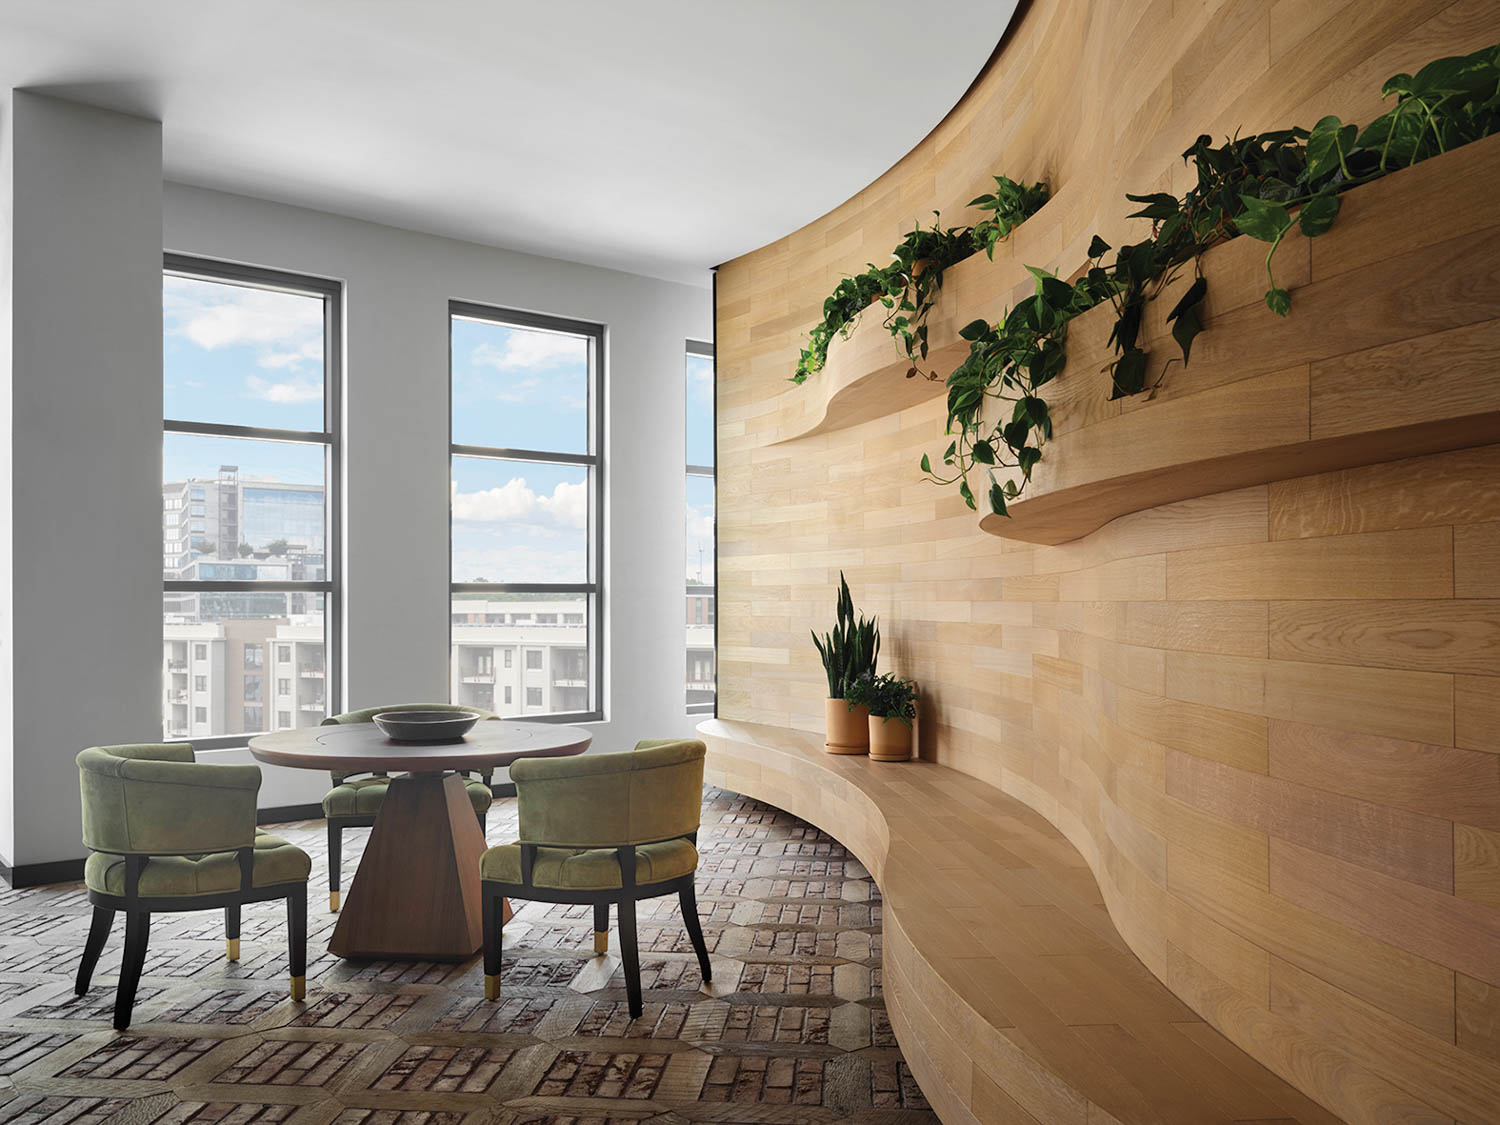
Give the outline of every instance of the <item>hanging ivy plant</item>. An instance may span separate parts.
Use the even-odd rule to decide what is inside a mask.
[[[969,205],[991,213],[974,227],[942,228],[936,211],[932,227],[923,229],[919,223],[893,250],[891,262],[882,268],[871,264],[865,272],[842,279],[824,303],[822,320],[812,329],[790,381],[799,385],[825,365],[829,346],[835,336],[847,337],[861,313],[878,301],[887,311],[884,326],[896,339],[909,363],[908,377],[937,375],[920,371],[919,366],[928,356],[926,319],[940,292],[944,270],[983,249],[992,259],[994,247],[1045,203],[1049,193],[1046,184],[1023,185],[1004,176],[995,176],[996,190],[973,200]]]
[[[1500,130],[1500,44],[1465,56],[1437,59],[1413,75],[1397,74],[1383,85],[1383,97],[1397,97],[1394,107],[1361,130],[1329,115],[1309,130],[1294,128],[1229,140],[1217,147],[1203,134],[1182,156],[1196,168],[1196,184],[1180,199],[1168,193],[1126,196],[1143,207],[1129,216],[1152,220],[1151,237],[1120,248],[1107,268],[1102,261],[1113,248],[1096,235],[1089,245],[1087,266],[1072,284],[1029,266],[1036,279],[1035,294],[1019,303],[997,325],[977,320],[960,331],[971,347],[966,359],[948,376],[947,429],[953,439],[942,456],[943,471],[935,471],[927,454],[920,468],[939,484],[956,484],[970,508],[978,507],[969,474],[982,467],[988,479],[987,498],[991,512],[1007,515],[1007,502],[1021,495],[1053,429],[1041,388],[1063,372],[1067,324],[1075,317],[1109,300],[1116,316],[1111,335],[1111,399],[1155,390],[1175,356],[1150,376],[1150,358],[1138,340],[1146,306],[1190,264],[1197,275],[1166,317],[1185,366],[1202,325],[1201,308],[1208,286],[1198,267],[1202,253],[1242,233],[1268,244],[1266,305],[1277,315],[1288,315],[1292,294],[1276,284],[1273,257],[1294,225],[1307,237],[1319,237],[1334,225],[1343,191]],[[1003,467],[1020,471],[1001,484],[995,472]]]

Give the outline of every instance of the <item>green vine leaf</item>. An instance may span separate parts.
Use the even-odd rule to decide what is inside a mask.
[[[1235,224],[1241,232],[1262,241],[1276,242],[1291,228],[1293,220],[1286,206],[1241,193],[1240,198],[1244,209],[1235,219]]]
[[[1320,195],[1308,202],[1302,209],[1299,216],[1299,223],[1302,233],[1308,237],[1317,237],[1325,233],[1331,228],[1341,206],[1341,198],[1336,195]]]
[[[1397,104],[1362,129],[1329,114],[1309,130],[1295,126],[1216,142],[1205,133],[1183,152],[1197,179],[1180,198],[1163,192],[1126,196],[1139,206],[1129,217],[1150,220],[1151,236],[1116,250],[1096,234],[1087,245],[1088,264],[1071,284],[1045,269],[1030,267],[1035,289],[993,324],[975,320],[959,333],[969,344],[968,356],[949,374],[947,432],[955,436],[943,458],[955,475],[941,483],[955,483],[969,507],[976,506],[967,474],[981,467],[987,472],[990,510],[1002,516],[1023,491],[1051,436],[1052,422],[1042,388],[1066,369],[1066,334],[1071,319],[1108,301],[1115,316],[1110,335],[1112,399],[1160,389],[1162,378],[1149,379],[1151,358],[1139,343],[1147,304],[1168,289],[1184,267],[1194,262],[1196,275],[1166,318],[1185,365],[1201,332],[1207,284],[1196,262],[1211,247],[1243,234],[1267,243],[1267,307],[1278,316],[1289,315],[1292,294],[1274,281],[1274,257],[1282,241],[1295,226],[1307,237],[1320,237],[1336,222],[1343,190],[1500,131],[1500,44],[1458,58],[1434,60],[1415,74],[1395,74],[1381,90]],[[910,318],[908,348],[925,326],[920,292],[904,284],[899,253],[883,289]],[[976,198],[972,205],[997,214],[1021,187],[998,176],[996,190]],[[992,251],[996,231],[1010,229],[987,219],[974,227],[973,246]],[[1010,403],[1009,414],[986,406],[991,399]],[[997,468],[1016,469],[1003,483],[996,479]],[[808,348],[814,352],[821,336],[817,327]]]

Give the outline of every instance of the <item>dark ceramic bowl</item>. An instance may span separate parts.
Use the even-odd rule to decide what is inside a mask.
[[[460,740],[478,721],[480,716],[476,713],[443,711],[413,711],[384,712],[374,715],[372,721],[388,738],[401,742],[426,743]]]

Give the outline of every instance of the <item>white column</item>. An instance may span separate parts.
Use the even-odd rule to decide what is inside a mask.
[[[92,744],[160,741],[161,654],[162,184],[160,123],[18,90],[7,98],[3,143],[7,174],[4,316],[4,438],[9,475],[3,524],[8,537],[0,644],[4,659],[0,760],[0,853],[10,867],[81,858],[76,752]]]

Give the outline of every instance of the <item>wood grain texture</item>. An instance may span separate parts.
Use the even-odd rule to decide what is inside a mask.
[[[1238,1052],[1132,956],[1121,940],[1080,857],[1055,828],[1014,798],[947,767],[918,762],[897,767],[823,754],[817,736],[771,727],[710,719],[698,727],[709,748],[704,771],[709,782],[767,799],[843,839],[875,877],[882,891],[885,935],[884,975],[886,1003],[908,1059],[940,1080],[931,1101],[945,1120],[1174,1122],[1182,1125],[1267,1119],[1321,1124],[1335,1119],[1287,1083]],[[953,855],[954,841],[1004,847],[1001,865]]]
[[[1072,326],[1069,369],[1052,386],[1057,437],[1040,467],[1030,542],[988,536],[956,495],[920,481],[916,462],[944,447],[942,388],[896,388],[895,347],[864,326],[831,348],[829,388],[786,388],[799,345],[838,276],[883,258],[912,220],[937,208],[953,223],[995,173],[1051,182],[1054,196],[995,261],[957,266],[932,324],[935,345],[973,316],[995,317],[1031,284],[1023,263],[1071,272],[1095,232],[1116,246],[1144,236],[1122,193],[1188,187],[1180,153],[1196,137],[1376,116],[1384,77],[1500,40],[1500,8],[1483,0],[1123,0],[1106,5],[1034,0],[990,70],[934,133],[880,180],[823,218],[717,272],[720,716],[820,738],[824,686],[806,626],[830,618],[841,569],[862,612],[881,615],[884,666],[923,683],[922,757],[970,778],[971,786],[925,792],[920,763],[890,767],[903,801],[942,800],[944,816],[886,812],[814,776],[788,783],[774,750],[737,754],[723,784],[820,808],[828,826],[862,856],[916,847],[938,867],[885,871],[890,902],[925,882],[943,907],[930,918],[893,907],[886,952],[893,1024],[916,1074],[946,1120],[1169,1120],[1212,1060],[1241,1077],[1245,1120],[1312,1119],[1304,1107],[1267,1108],[1248,1093],[1269,1072],[1351,1122],[1500,1119],[1426,1085],[1410,1059],[1444,1060],[1443,1046],[1494,1061],[1500,1036],[1494,976],[1500,908],[1453,891],[1486,894],[1485,833],[1500,832],[1500,683],[1494,527],[1500,527],[1500,425],[1442,432],[1445,416],[1484,420],[1495,408],[1500,238],[1492,188],[1500,144],[1460,151],[1347,196],[1339,223],[1323,239],[1290,238],[1278,260],[1295,302],[1285,322],[1260,307],[1263,248],[1242,239],[1215,252],[1206,321],[1188,369],[1173,368],[1157,399],[1110,403],[1100,389],[1109,323],[1097,314]],[[1093,989],[1088,942],[1127,947],[1192,1010],[1178,1038],[1128,1018],[1130,989]],[[1188,455],[1247,456],[1262,422],[1295,452],[1248,480],[1209,462],[1185,499],[1161,487]],[[973,817],[981,784],[1022,802],[1055,826],[1067,844]],[[1040,952],[1038,925],[983,921],[1045,905],[1066,913],[1058,954]],[[1077,539],[1079,488],[1122,489],[1090,513],[1130,512]],[[1150,1060],[1188,1073],[1180,1085],[1112,1076]],[[1470,448],[1412,445],[1412,427],[1433,427]],[[1044,860],[1075,897],[1064,900],[1027,870]],[[1336,1003],[1320,1013],[1308,984],[1276,961],[1324,985]],[[965,973],[964,965],[1011,958],[1025,970]],[[935,982],[951,971],[965,981],[958,1004]],[[1142,328],[1158,341],[1171,293]],[[1093,1007],[1099,1031],[1072,1030]],[[1411,1040],[1400,1059],[1390,1020]]]
[[[1454,892],[1458,897],[1500,909],[1500,832],[1457,823],[1454,827],[1453,849],[1454,853]]]

